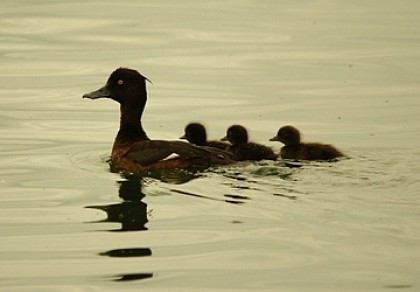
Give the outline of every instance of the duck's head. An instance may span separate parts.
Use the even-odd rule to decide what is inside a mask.
[[[83,95],[83,98],[97,99],[100,98],[110,98],[120,103],[121,105],[126,104],[134,107],[143,106],[146,102],[147,98],[146,85],[145,80],[150,81],[136,70],[125,68],[119,68],[112,73],[104,86],[97,90]]]
[[[198,123],[190,123],[185,127],[184,134],[181,138],[181,139],[185,139],[187,140],[191,143],[200,146],[204,146],[206,142],[207,138],[205,127],[202,124]]]
[[[244,144],[248,142],[248,134],[246,128],[240,125],[233,125],[228,128],[226,137],[225,137],[220,140],[224,141],[228,140],[232,145],[235,145]]]
[[[279,141],[286,145],[287,146],[292,146],[300,144],[301,140],[300,134],[299,130],[294,127],[290,125],[289,125],[281,127],[278,131],[277,136],[274,137],[269,140],[272,141]]]

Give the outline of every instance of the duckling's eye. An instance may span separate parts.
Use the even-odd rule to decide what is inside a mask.
[[[124,81],[121,79],[117,81],[118,86],[119,85],[123,85]]]

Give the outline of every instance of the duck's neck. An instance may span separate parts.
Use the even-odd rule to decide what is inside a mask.
[[[143,110],[142,106],[134,108],[126,105],[120,105],[120,128],[116,139],[132,140],[130,141],[139,140],[149,140],[142,126],[141,119]]]

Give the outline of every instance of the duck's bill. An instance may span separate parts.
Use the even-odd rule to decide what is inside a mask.
[[[187,139],[186,135],[184,135],[179,138],[180,139]]]
[[[108,86],[105,86],[95,91],[93,91],[89,93],[83,95],[83,98],[95,99],[102,98],[108,98],[111,96],[111,92],[110,91],[107,87]]]
[[[271,141],[279,141],[278,137],[276,136],[270,139],[268,140]]]
[[[222,138],[221,137],[220,141],[228,141],[228,137],[226,136]]]

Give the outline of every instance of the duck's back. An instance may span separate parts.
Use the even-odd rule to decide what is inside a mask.
[[[231,154],[218,149],[196,146],[183,142],[177,141],[155,140],[145,140],[141,141],[136,141],[130,144],[121,143],[115,142],[112,153],[112,161],[118,168],[133,172],[137,172],[152,169],[185,168],[200,167],[205,167],[230,164],[233,162]]]

